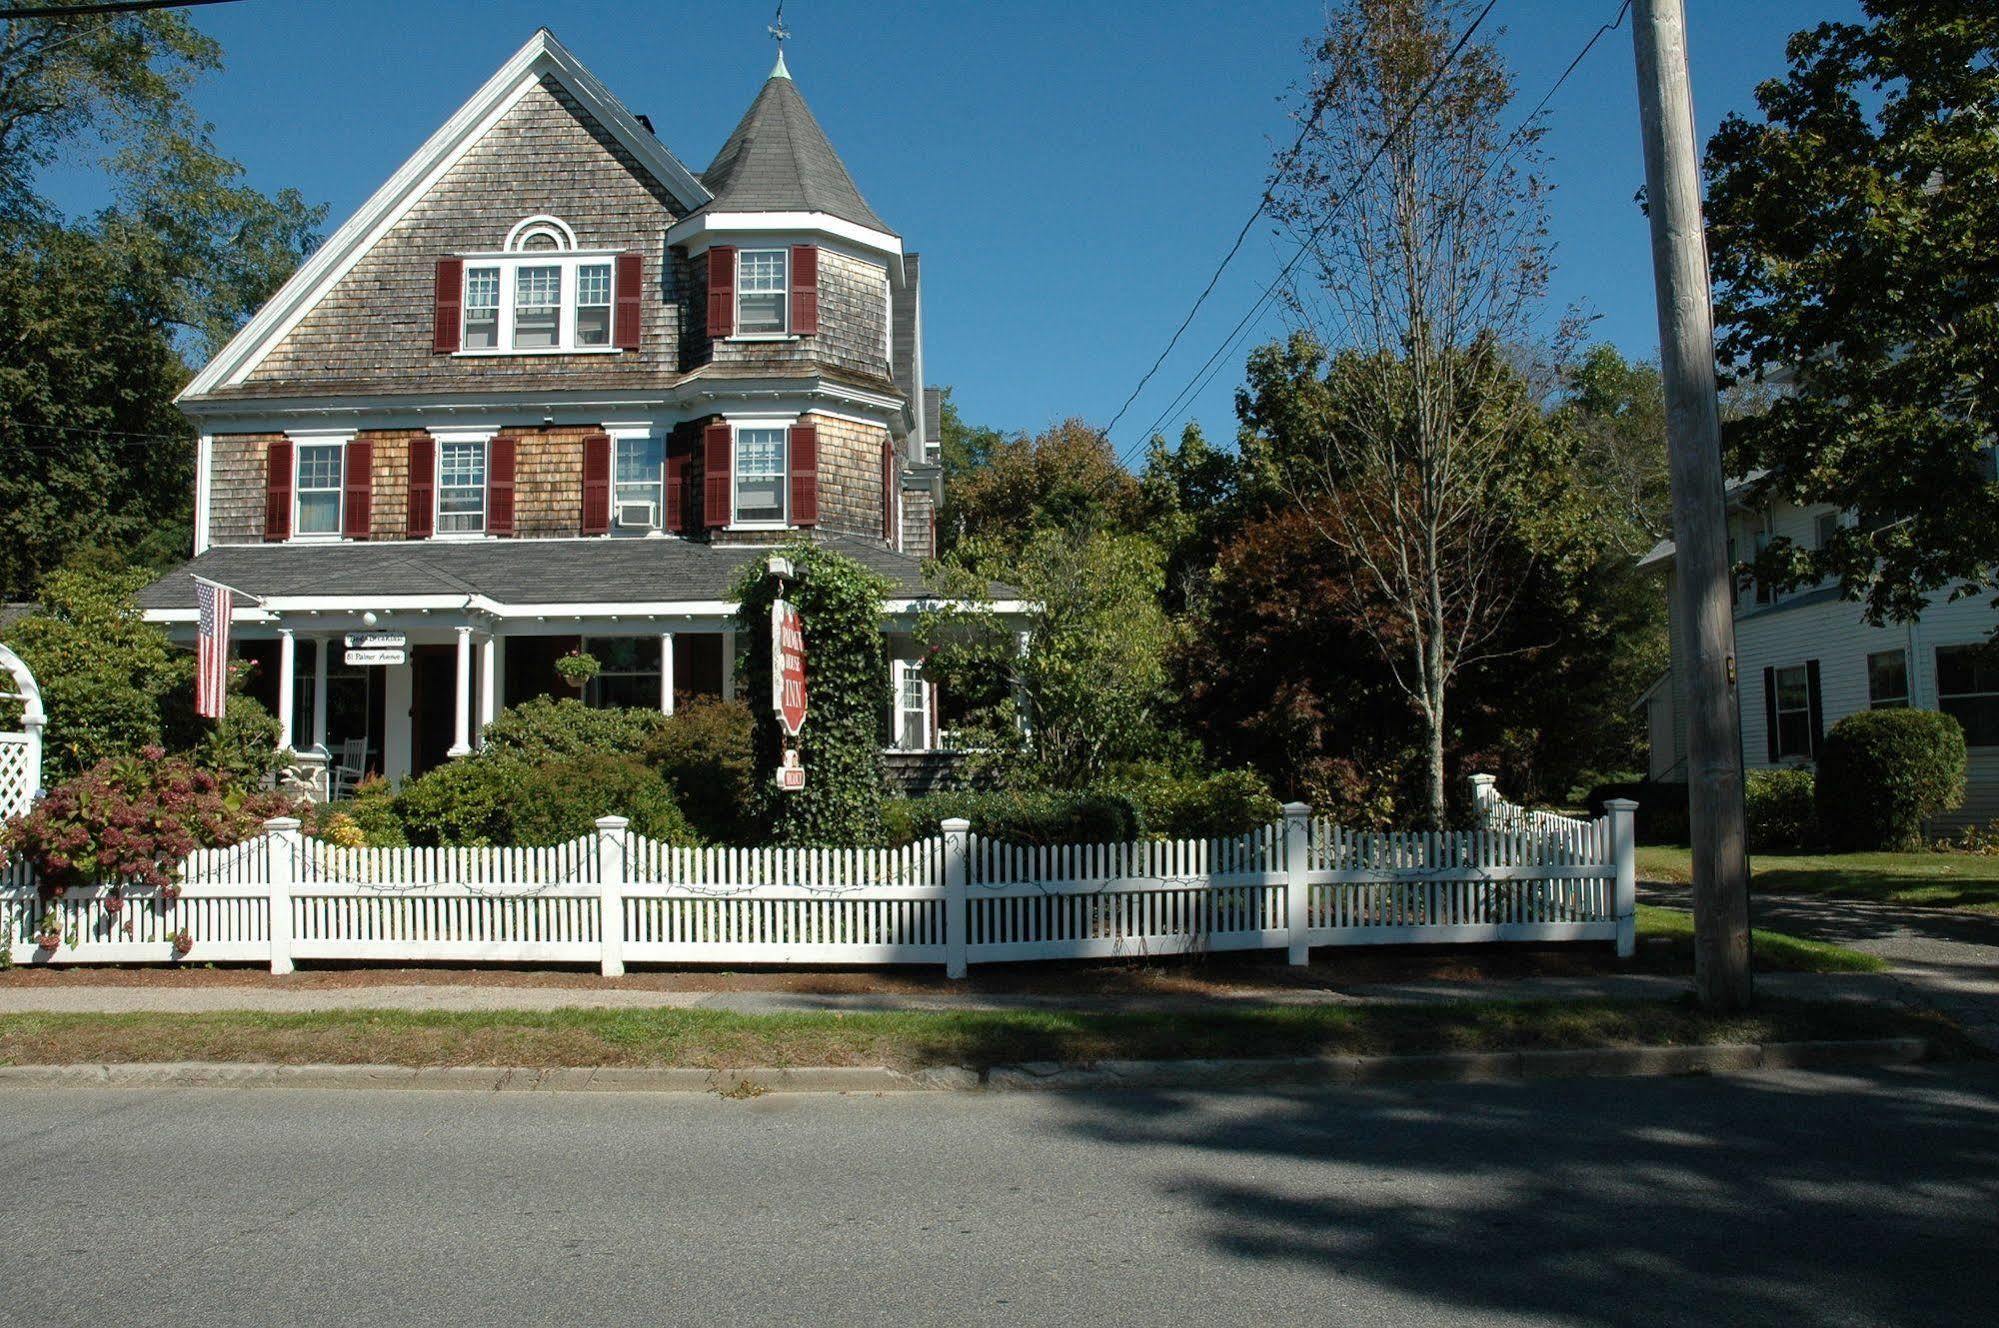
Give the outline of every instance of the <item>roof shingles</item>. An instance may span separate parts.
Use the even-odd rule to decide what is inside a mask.
[[[820,212],[882,232],[894,234],[867,203],[791,79],[783,74],[773,74],[701,178],[714,197],[704,212]]]

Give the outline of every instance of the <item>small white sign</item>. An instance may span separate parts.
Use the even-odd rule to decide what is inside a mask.
[[[407,644],[406,635],[402,633],[376,632],[362,632],[345,634],[345,646],[350,649],[373,650],[404,650]]]
[[[345,651],[345,663],[351,666],[382,666],[401,665],[406,662],[406,652],[402,649],[363,649],[351,648]]]

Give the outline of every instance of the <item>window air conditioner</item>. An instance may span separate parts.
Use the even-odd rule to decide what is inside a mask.
[[[625,501],[617,504],[617,523],[622,528],[651,530],[658,526],[657,504],[650,501]]]

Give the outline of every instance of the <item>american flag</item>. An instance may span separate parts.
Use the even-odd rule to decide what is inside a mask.
[[[221,719],[225,709],[227,690],[230,622],[233,610],[233,592],[228,587],[197,578],[196,585],[199,620],[197,642],[196,709],[199,716],[212,719]]]

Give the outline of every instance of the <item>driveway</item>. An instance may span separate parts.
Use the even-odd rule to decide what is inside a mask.
[[[1906,1000],[1948,1013],[1985,1045],[1999,1049],[1999,915],[1806,895],[1751,893],[1751,918],[1755,927],[1838,944],[1887,959]],[[1642,903],[1684,910],[1691,906],[1687,887],[1641,883],[1638,896]]]
[[[1853,1074],[1427,1085],[1280,1094],[935,1094],[762,1097],[338,1091],[0,1089],[0,1159],[9,1177],[16,1231],[0,1250],[9,1323],[172,1328],[248,1325],[775,1324],[1436,1325],[1989,1325],[1999,1280],[1999,1065],[1958,1065]]]

